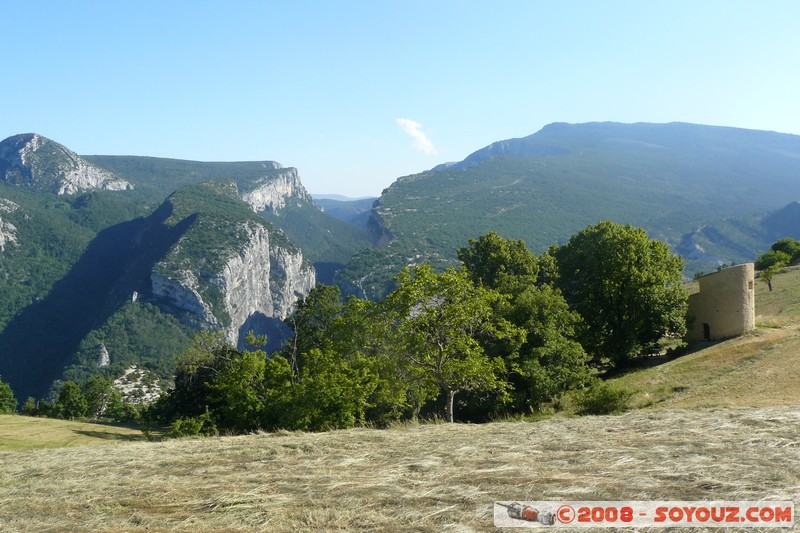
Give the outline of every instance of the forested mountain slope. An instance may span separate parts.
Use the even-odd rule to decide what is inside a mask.
[[[340,275],[339,282],[352,291],[374,296],[381,294],[394,273],[404,264],[430,261],[440,265],[454,264],[455,250],[471,238],[493,230],[508,238],[523,239],[537,253],[602,219],[642,226],[654,237],[677,247],[686,235],[715,220],[746,215],[751,217],[781,208],[800,195],[800,137],[778,133],[678,123],[662,124],[589,123],[573,124],[552,124],[528,137],[497,142],[478,151],[459,163],[440,165],[430,171],[397,179],[382,195],[372,213],[370,224],[373,241],[385,247],[380,250],[368,250],[356,257]],[[741,243],[753,257],[759,243]],[[716,266],[701,260],[694,268]]]
[[[43,396],[54,380],[64,377],[80,380],[97,371],[116,378],[131,364],[143,364],[158,377],[172,374],[174,357],[185,349],[190,338],[200,329],[222,330],[230,342],[237,343],[248,330],[269,335],[273,348],[287,335],[281,322],[315,283],[315,272],[309,260],[286,234],[291,233],[312,250],[313,260],[342,264],[356,250],[368,245],[365,231],[327,216],[313,205],[294,168],[284,168],[275,162],[207,163],[153,158],[80,156],[57,143],[35,134],[24,134],[0,141],[0,372],[22,400],[28,395]],[[309,213],[305,218],[294,215],[299,211]]]

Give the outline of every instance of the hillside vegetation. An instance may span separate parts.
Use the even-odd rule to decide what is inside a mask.
[[[371,297],[380,297],[393,274],[407,263],[432,262],[440,266],[453,265],[455,251],[469,239],[493,230],[507,238],[523,240],[538,254],[586,226],[604,219],[644,227],[651,237],[668,242],[675,250],[684,242],[683,254],[691,252],[695,243],[692,236],[701,227],[729,217],[755,216],[784,207],[789,200],[800,196],[800,185],[796,178],[800,171],[800,137],[766,132],[684,124],[634,124],[594,123],[586,124],[553,124],[526,138],[497,142],[471,155],[464,162],[397,179],[381,196],[369,224],[375,241],[387,247],[357,255],[338,278],[343,286]],[[751,260],[769,247],[768,232],[746,231],[747,239],[739,243],[744,251],[723,247],[698,256],[688,272],[714,269],[718,262]]]
[[[793,267],[774,277],[772,291],[761,281],[756,282],[756,332],[717,343],[700,343],[694,352],[671,361],[610,380],[618,385],[637,391],[633,399],[633,405],[654,408],[680,408],[800,405],[800,268]]]
[[[302,249],[305,261],[317,264],[321,281],[332,282],[334,273],[359,249],[369,246],[366,229],[333,218],[315,207],[294,170],[269,161],[247,162],[203,162],[144,157],[112,156],[78,156],[54,141],[35,135],[2,140],[0,159],[0,374],[10,381],[20,403],[29,395],[43,399],[62,378],[81,382],[97,371],[118,378],[131,363],[145,367],[155,379],[170,377],[174,370],[174,357],[182,352],[198,328],[174,309],[152,298],[151,273],[169,274],[190,269],[201,281],[200,292],[220,324],[228,325],[231,319],[222,307],[216,285],[206,283],[246,241],[246,227],[266,226],[270,245],[293,253]],[[57,196],[56,190],[71,192],[75,185],[65,173],[77,163],[108,182],[129,184],[124,190],[79,192]],[[258,214],[239,196],[257,190],[268,206]],[[100,370],[97,363],[100,352],[110,352],[112,365]],[[273,350],[283,339],[271,330],[259,333],[270,334]],[[33,166],[25,164],[31,157],[20,157],[20,150],[37,154]],[[279,212],[270,202],[283,205]]]
[[[640,389],[635,401],[648,407],[621,415],[576,418],[561,416],[530,423],[508,421],[477,425],[448,424],[400,425],[385,430],[355,429],[319,433],[287,432],[207,439],[0,453],[0,530],[174,531],[310,531],[323,529],[400,531],[491,530],[493,502],[499,500],[800,500],[800,388],[796,383],[800,358],[800,269],[791,269],[774,277],[772,293],[763,282],[757,282],[757,331],[750,335],[700,347],[692,354],[617,378],[616,383]],[[7,424],[26,417],[0,417],[4,441],[16,432]],[[40,424],[66,424],[49,420]]]
[[[145,203],[158,205],[167,195],[184,186],[219,180],[231,180],[242,191],[251,189],[255,184],[265,180],[276,179],[290,170],[270,161],[236,162],[205,162],[149,157],[125,156],[84,156],[88,161],[112,171],[136,184],[136,190],[130,194]],[[277,214],[265,211],[264,216],[283,230],[292,242],[301,248],[305,256],[321,271],[323,281],[332,282],[334,272],[350,259],[353,254],[370,245],[365,229],[338,219],[320,211],[309,198],[295,197]]]

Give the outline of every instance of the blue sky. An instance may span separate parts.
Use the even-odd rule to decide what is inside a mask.
[[[0,83],[0,137],[37,131],[81,154],[144,155],[208,161],[273,160],[298,169],[303,182],[311,193],[337,193],[353,196],[376,195],[400,176],[423,171],[445,161],[460,160],[493,141],[529,135],[551,122],[687,122],[800,133],[800,1],[496,1],[237,1],[25,1],[0,3],[2,64]]]

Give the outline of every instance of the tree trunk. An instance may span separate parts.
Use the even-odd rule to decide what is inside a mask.
[[[457,391],[447,389],[447,398],[445,406],[445,417],[446,421],[451,423],[454,422],[454,398]]]

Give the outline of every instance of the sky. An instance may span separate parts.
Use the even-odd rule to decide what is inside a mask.
[[[298,170],[302,182],[312,194],[336,193],[352,197],[377,196],[398,177],[424,171],[446,161],[457,161],[495,141],[530,135],[552,122],[688,122],[800,134],[800,3],[795,0],[714,1],[434,0],[303,1],[105,0],[99,1],[0,1],[2,72],[0,76],[0,138],[35,131],[83,155],[141,155],[205,161],[275,161]]]

